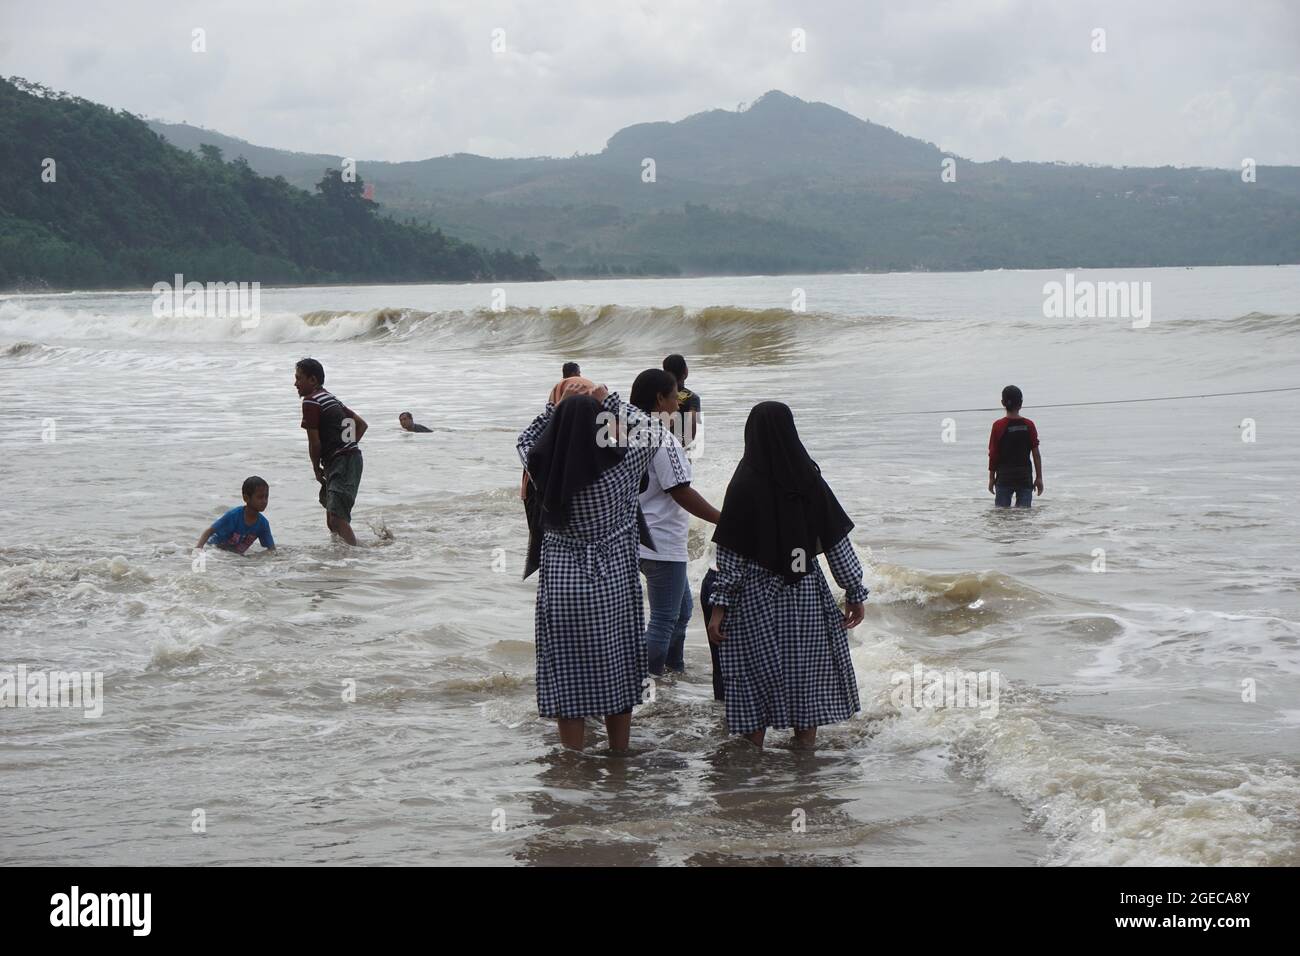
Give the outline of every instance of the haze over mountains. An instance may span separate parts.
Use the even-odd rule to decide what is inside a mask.
[[[357,174],[375,187],[374,198],[389,216],[431,223],[463,241],[538,255],[543,267],[559,275],[793,272],[798,271],[1156,266],[1300,262],[1300,167],[1257,166],[1255,182],[1243,182],[1240,169],[1098,167],[1045,163],[973,162],[830,106],[771,91],[741,111],[709,110],[675,122],[640,123],[615,132],[601,153],[561,158],[496,159],[464,154],[400,163],[357,161]],[[242,155],[255,171],[308,189],[345,157],[268,149],[197,127],[153,121],[149,126],[180,148],[217,145],[228,161]],[[941,181],[944,158],[955,158],[955,182]],[[655,161],[655,182],[643,182],[643,161]]]
[[[499,281],[563,276],[792,273],[796,272],[1267,264],[1300,262],[1300,167],[1258,166],[1252,183],[1238,169],[1114,168],[1000,161],[978,164],[822,103],[809,103],[773,90],[741,111],[711,110],[674,122],[641,123],[615,132],[601,153],[563,158],[497,159],[461,154],[398,164],[357,160],[357,183],[339,177],[344,158],[264,148],[199,128],[155,122],[21,80],[0,81],[0,288],[87,288],[147,286],[178,271],[198,281],[359,282]],[[654,181],[646,182],[646,159],[654,159]]]

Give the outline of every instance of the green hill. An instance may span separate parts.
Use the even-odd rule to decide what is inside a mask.
[[[1259,166],[1255,183],[1242,183],[1239,169],[1115,168],[1052,163],[974,162],[956,156],[956,182],[941,182],[941,162],[951,154],[823,103],[810,103],[773,90],[743,110],[709,110],[678,121],[636,124],[614,134],[600,153],[567,158],[495,159],[463,154],[404,163],[357,160],[387,215],[437,223],[469,241],[530,252],[556,274],[593,274],[842,271],[846,270],[1119,267],[1300,262],[1300,167]],[[154,123],[157,132],[190,149],[208,142],[248,159],[253,168],[307,187],[340,158],[266,149],[191,127]],[[655,159],[656,182],[642,183],[642,159]]]
[[[365,181],[345,182],[337,168],[316,167],[309,193],[280,177],[266,179],[241,157],[226,163],[217,147],[192,153],[169,144],[138,117],[14,78],[0,83],[0,288],[43,286],[70,288],[147,286],[180,272],[193,281],[258,281],[266,283],[465,281],[549,278],[534,256],[487,250],[447,236],[427,224],[403,224],[378,214],[378,205],[364,197]]]

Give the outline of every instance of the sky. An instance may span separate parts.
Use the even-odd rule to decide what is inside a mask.
[[[972,159],[1052,160],[1100,164],[1239,167],[1245,157],[1262,164],[1300,165],[1300,4],[1291,0],[1125,0],[965,0],[935,3],[864,0],[563,0],[374,0],[231,0],[203,3],[180,0],[0,0],[0,75],[15,75],[146,117],[198,125],[266,146],[398,162],[464,151],[495,157],[597,153],[617,130],[634,123],[677,119],[712,108],[735,109],[772,89],[832,105]],[[195,51],[195,30],[202,30],[204,51]],[[796,51],[795,30],[803,31],[803,51]]]

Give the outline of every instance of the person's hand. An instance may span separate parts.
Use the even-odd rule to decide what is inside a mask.
[[[707,635],[708,639],[711,644],[719,644],[725,641],[726,637],[722,630],[722,626],[725,616],[725,609],[718,606],[713,606],[707,627]]]
[[[609,392],[606,386],[601,384],[591,391],[591,397],[597,401],[603,403],[608,396]]]
[[[994,480],[991,476],[988,482],[988,490],[990,494],[995,494],[995,484]]]
[[[1041,478],[1037,478],[1035,482],[1034,487],[1036,494],[1040,496],[1043,494],[1043,482]]]
[[[844,622],[847,629],[853,629],[863,621],[865,614],[864,602],[847,602],[845,606]]]

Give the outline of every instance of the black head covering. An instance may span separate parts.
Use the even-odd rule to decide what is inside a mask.
[[[809,570],[817,555],[839,542],[853,526],[800,440],[788,405],[777,402],[764,402],[753,407],[745,425],[745,451],[728,486],[714,540],[794,584]],[[800,552],[805,557],[801,564],[797,559]]]
[[[615,445],[603,447],[596,441],[599,428],[598,416],[604,407],[589,395],[573,394],[555,406],[550,422],[528,455],[527,470],[538,493],[542,526],[559,530],[567,525],[569,505],[575,496],[594,482],[605,471],[619,463],[626,454],[626,448]]]

